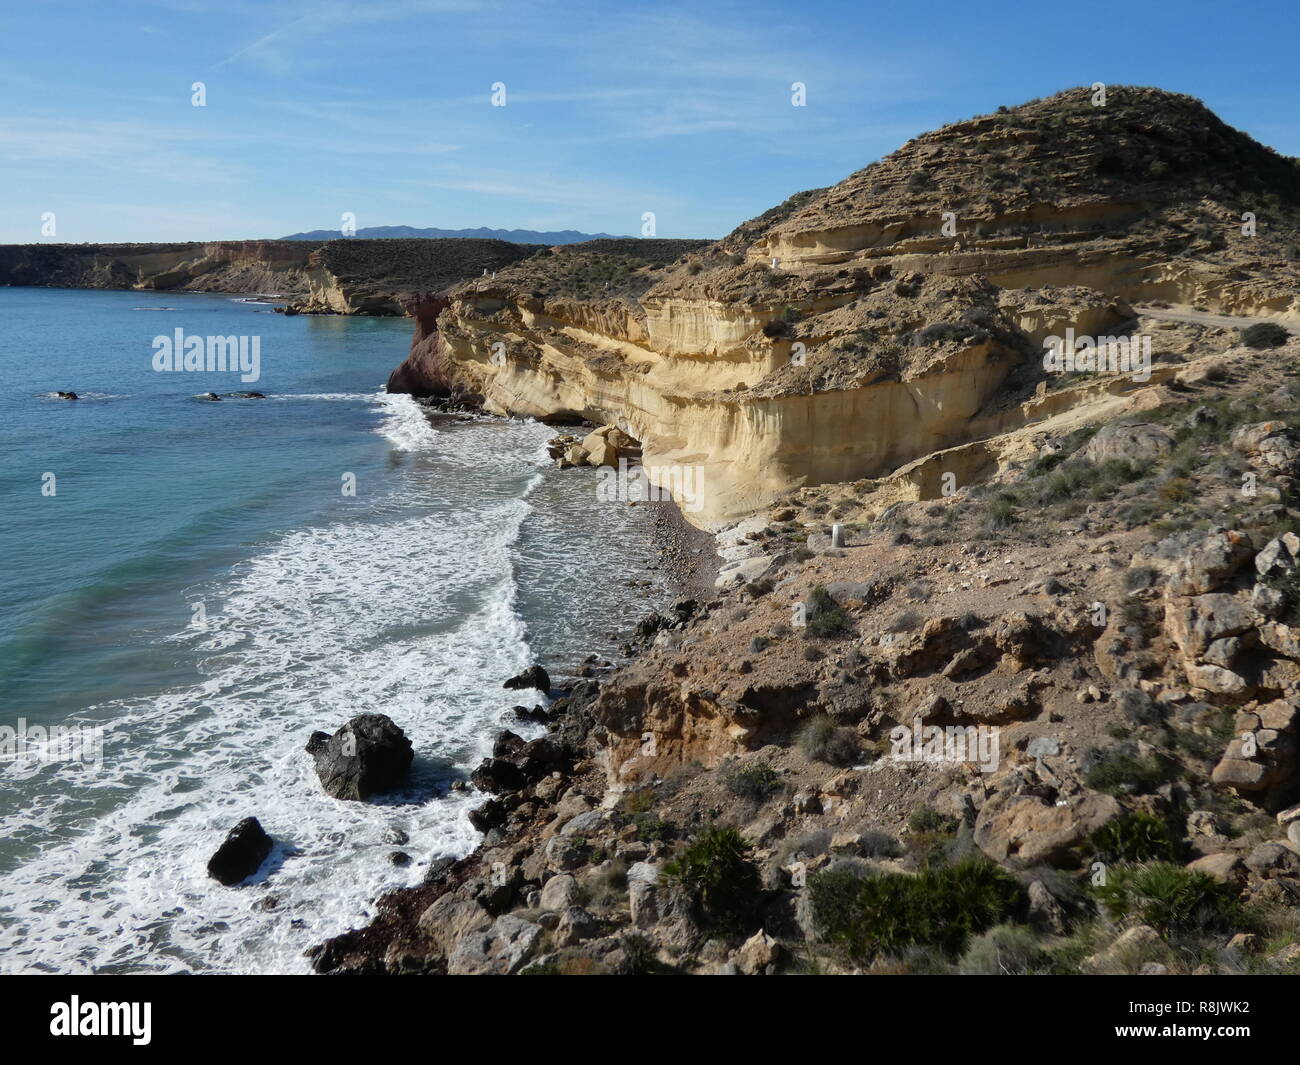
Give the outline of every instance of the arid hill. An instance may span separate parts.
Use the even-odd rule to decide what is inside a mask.
[[[804,194],[678,262],[648,287],[583,299],[522,279],[535,261],[459,287],[424,317],[409,374],[426,391],[477,394],[484,407],[605,423],[554,447],[569,476],[591,478],[600,521],[597,461],[696,464],[722,562],[715,582],[638,625],[629,663],[562,681],[565,697],[520,714],[473,776],[483,846],[458,862],[429,851],[424,884],[380,898],[374,921],[311,951],[318,971],[412,973],[674,973],[1259,974],[1300,972],[1300,333],[1296,301],[1296,165],[1227,128],[1194,100],[1154,90],[1111,88],[1105,109],[1081,89],[930,133],[832,189]],[[1046,366],[1043,341],[1069,331],[1151,338],[1150,373]],[[957,215],[956,236],[942,232],[942,211]]]
[[[256,293],[290,297],[289,309],[298,313],[402,315],[406,305],[423,293],[435,292],[472,277],[492,272],[544,250],[541,245],[524,245],[489,239],[339,239],[317,245],[299,240],[159,244],[81,245],[32,244],[0,246],[0,285],[52,287]]]
[[[1044,339],[1072,329],[1083,336],[1125,334],[1135,326],[1134,303],[1156,301],[1229,314],[1300,320],[1300,166],[1225,125],[1196,100],[1158,90],[1111,87],[1104,106],[1093,106],[1091,90],[1075,90],[928,133],[832,188],[800,194],[710,246],[691,250],[668,269],[633,269],[594,243],[587,255],[604,257],[604,273],[587,261],[588,285],[539,284],[532,264],[464,284],[424,315],[412,355],[390,386],[419,394],[477,395],[487,410],[620,425],[643,446],[647,467],[703,462],[712,486],[700,523],[715,526],[748,512],[794,486],[879,476],[932,453],[997,435],[1043,416],[1041,352]],[[1097,397],[1086,390],[1049,399],[1051,409]],[[648,286],[618,287],[619,271]]]

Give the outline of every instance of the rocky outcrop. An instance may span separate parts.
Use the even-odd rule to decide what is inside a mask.
[[[909,475],[913,498],[936,498],[950,478],[986,477],[1005,461],[994,439],[1036,421],[1158,388],[1168,372],[1143,380],[1116,372],[1065,387],[1042,366],[1043,339],[1069,331],[1106,340],[1135,332],[1134,300],[1181,300],[1236,313],[1300,317],[1300,270],[1285,241],[1300,228],[1300,169],[1222,123],[1191,98],[1156,91],[1114,88],[1106,108],[1093,107],[1088,91],[1076,90],[929,133],[834,187],[801,195],[665,268],[626,249],[572,246],[443,293],[424,308],[410,358],[390,379],[390,389],[435,396],[468,395],[490,412],[617,425],[641,444],[646,477],[679,496],[686,473],[701,484],[687,516],[710,529],[760,508],[793,487],[876,478],[920,462]],[[1232,236],[1241,191],[1246,187],[1279,199],[1276,233],[1248,244]],[[1159,430],[1116,441],[1107,453],[1159,447]]]
[[[401,315],[430,298],[423,294],[440,291],[467,279],[489,274],[544,250],[541,246],[509,243],[505,241],[458,238],[424,240],[412,239],[359,240],[350,238],[327,241],[308,255],[305,273],[306,297],[289,305],[297,313],[394,316]]]
[[[237,823],[209,861],[207,868],[209,876],[226,886],[234,886],[256,873],[270,853],[273,843],[256,817],[248,817]]]
[[[1292,309],[1294,267],[1272,242],[1244,251],[1189,228],[1196,211],[1216,222],[1247,186],[1274,190],[1284,230],[1295,232],[1296,170],[1178,96],[1125,89],[1103,116],[1078,91],[930,134],[835,188],[802,195],[677,262],[622,246],[541,254],[428,302],[414,353],[393,384],[506,412],[599,424],[551,440],[552,460],[589,467],[638,444],[645,469],[699,467],[706,475],[699,524],[720,525],[721,581],[636,626],[628,664],[553,701],[539,740],[504,732],[470,781],[485,797],[470,815],[483,846],[460,862],[432,862],[425,883],[378,900],[374,921],[314,951],[320,972],[709,973],[953,971],[1209,972],[1280,971],[1296,961],[1284,948],[1248,963],[1247,902],[1289,928],[1300,889],[1296,708],[1300,706],[1299,512],[1293,490],[1293,348],[1250,354],[1226,328],[1136,319],[1129,300],[1168,291],[1271,314]],[[1090,331],[1159,326],[1168,360],[1141,383],[1115,374],[1061,382],[1043,372],[1040,342],[1066,328]],[[977,898],[993,911],[956,930],[944,918]],[[943,204],[959,206],[956,237],[941,230]],[[1177,894],[1188,906],[1150,905]]]
[[[204,291],[291,294],[306,292],[308,263],[313,247],[292,241],[227,241],[206,243],[65,245],[58,244],[0,245],[0,285],[119,289]]]
[[[0,246],[0,285],[271,294],[289,298],[287,313],[401,316],[425,294],[497,270],[543,250],[540,246],[479,239],[364,239],[342,238],[321,243],[293,240],[160,244],[72,245],[42,244]]]
[[[412,745],[403,732],[384,714],[364,714],[353,718],[332,735],[317,731],[310,737],[306,749],[313,757],[317,773],[327,794],[339,799],[363,801],[374,795],[389,792],[401,784],[413,759]]]
[[[550,677],[545,669],[538,664],[534,664],[519,674],[506,680],[503,684],[504,689],[513,690],[534,689],[544,693],[550,692],[551,684]]]

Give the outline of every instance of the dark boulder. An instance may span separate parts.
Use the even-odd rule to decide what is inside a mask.
[[[272,849],[272,840],[263,829],[256,817],[249,817],[238,822],[209,861],[207,868],[209,875],[223,885],[230,886],[240,883],[258,870]]]
[[[55,393],[57,398],[67,400],[79,400],[77,393],[70,391],[59,391]]]
[[[457,860],[448,856],[443,856],[430,861],[423,878],[423,883],[427,885],[435,885],[444,883],[448,880],[457,864]],[[501,820],[504,821],[504,814]]]
[[[473,772],[470,778],[475,787],[490,793],[517,791],[527,785],[528,780],[518,766],[504,758],[494,757],[485,759]]]
[[[643,642],[650,640],[656,633],[670,624],[668,620],[656,612],[652,612],[641,620],[637,625],[635,631],[636,638]]]
[[[565,747],[547,735],[524,744],[516,758],[516,764],[528,783],[534,783],[563,765],[566,755]]]
[[[523,723],[547,724],[551,719],[551,715],[540,706],[535,706],[531,709],[523,706],[514,706],[512,711],[516,719]]]
[[[489,800],[468,814],[469,821],[474,828],[481,832],[486,832],[504,825],[509,811],[505,803],[496,798]]]
[[[543,692],[549,692],[551,684],[547,671],[539,665],[535,664],[520,674],[504,682],[503,688],[514,690],[534,688]]]
[[[512,758],[518,755],[525,745],[524,739],[511,731],[505,729],[498,736],[494,744],[493,756],[497,758]]]
[[[317,773],[327,794],[340,799],[362,801],[373,795],[390,791],[402,782],[413,760],[412,744],[386,714],[364,714],[353,718],[332,736],[322,732],[313,733],[305,749],[314,757]]]

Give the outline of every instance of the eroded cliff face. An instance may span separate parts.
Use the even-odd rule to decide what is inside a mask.
[[[1300,730],[1300,435],[1295,332],[1184,308],[1134,307],[1129,299],[1197,301],[1207,310],[1294,319],[1297,164],[1271,155],[1182,96],[1124,89],[1103,119],[1079,91],[929,135],[838,187],[801,195],[669,266],[660,252],[556,251],[418,303],[416,342],[389,388],[477,401],[492,411],[620,424],[641,442],[646,467],[698,463],[706,475],[698,525],[721,525],[717,580],[637,624],[628,665],[565,685],[565,696],[520,718],[550,717],[547,736],[530,741],[506,731],[470,780],[491,796],[469,816],[485,843],[472,857],[432,868],[421,886],[380,900],[377,919],[314,950],[315,967],[328,972],[794,972],[812,957],[819,971],[911,971],[894,944],[875,940],[876,905],[839,893],[848,869],[924,890],[927,873],[980,855],[1026,888],[994,921],[1054,952],[1053,972],[1295,972],[1300,950],[1246,947],[1237,919],[1199,929],[1195,948],[1161,916],[1088,902],[1090,878],[1135,827],[1169,843],[1123,855],[1123,863],[1271,913],[1268,927],[1295,929],[1300,883],[1300,790],[1295,739]],[[765,895],[718,924],[680,871],[693,853],[717,853],[720,826]],[[1151,372],[1047,372],[1042,343],[1071,329],[1086,337],[1151,336]],[[1242,197],[1268,205],[1271,234],[1255,246],[1236,242]],[[935,229],[947,209],[980,222],[959,239]],[[946,971],[1006,972],[1001,954],[981,969],[952,947]],[[615,432],[585,438],[604,460]]]
[[[338,239],[318,246],[304,241],[245,241],[163,244],[82,245],[0,245],[0,284],[24,286],[259,293],[288,297],[291,312],[355,315],[403,315],[408,302],[470,278],[488,274],[539,252],[541,247],[487,239]]]
[[[500,287],[476,283],[416,312],[420,323],[411,358],[392,376],[391,389],[444,395],[457,392],[481,395],[485,409],[555,421],[581,419],[618,425],[642,443],[644,465],[652,481],[667,488],[678,467],[697,468],[698,497],[686,502],[689,520],[711,528],[764,505],[792,486],[878,477],[918,458],[1023,424],[1036,415],[1033,403],[1005,403],[1008,378],[1029,361],[1029,341],[1017,310],[998,307],[998,290],[982,282],[910,281],[918,290],[905,298],[916,323],[943,321],[979,309],[991,329],[966,318],[949,337],[870,352],[853,346],[877,305],[897,307],[899,284],[883,280],[874,291],[807,303],[809,317],[801,319],[803,342],[780,334],[782,307],[645,299],[640,309],[617,300],[590,304],[513,294]],[[1070,316],[1071,323],[1115,325],[1130,313],[1123,304],[1109,303]],[[805,352],[814,345],[834,353],[812,362]],[[797,343],[804,344],[804,362],[791,361]]]
[[[700,467],[704,489],[690,520],[712,528],[760,507],[791,487],[880,476],[937,452],[966,446],[1131,386],[1131,381],[1043,394],[1042,341],[1053,335],[1111,336],[1138,327],[1131,301],[1174,301],[1222,312],[1300,320],[1300,168],[1225,125],[1194,100],[1153,90],[1114,90],[1108,110],[1093,107],[1087,91],[1077,90],[928,134],[832,188],[799,195],[710,246],[691,250],[671,265],[632,262],[609,272],[618,282],[575,294],[570,282],[593,271],[557,248],[545,265],[464,284],[424,308],[410,358],[394,375],[389,388],[421,394],[477,396],[487,411],[616,424],[641,442],[650,479],[662,484],[667,467]],[[1258,202],[1255,229],[1244,233],[1241,204]]]
[[[342,239],[330,241],[309,253],[304,274],[306,297],[291,305],[297,312],[357,315],[403,315],[430,292],[437,292],[472,277],[485,276],[544,250],[539,246],[489,239],[449,238],[445,239]]]
[[[234,241],[200,243],[92,245],[0,245],[0,284],[20,286],[158,290],[261,292],[290,295],[307,292],[307,268],[312,246],[290,241]]]

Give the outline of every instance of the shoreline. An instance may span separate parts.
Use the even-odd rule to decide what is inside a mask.
[[[569,752],[539,785],[556,794],[602,796],[606,793],[604,768],[597,759],[584,756],[589,736],[598,729],[590,710],[606,686],[653,648],[656,635],[675,621],[695,614],[696,603],[716,597],[714,583],[723,562],[715,535],[689,524],[675,500],[657,500],[648,543],[654,549],[667,591],[667,618],[648,602],[649,612],[627,625],[623,633],[629,653],[621,664],[592,678],[576,678],[549,707],[553,716],[543,737],[526,745],[529,749],[539,744]],[[505,809],[520,793],[497,795],[480,788],[484,802],[470,815],[484,825],[482,837],[471,852],[459,860],[448,857],[432,859],[421,884],[388,890],[372,900],[373,914],[369,923],[312,945],[304,953],[317,974],[350,973],[364,974],[439,973],[446,970],[426,966],[427,950],[417,942],[424,936],[422,917],[434,903],[489,873],[499,852],[545,832],[546,816],[539,811],[507,831]],[[507,728],[499,733],[493,747],[500,752],[518,738]],[[465,418],[464,413],[432,409],[427,414]]]

